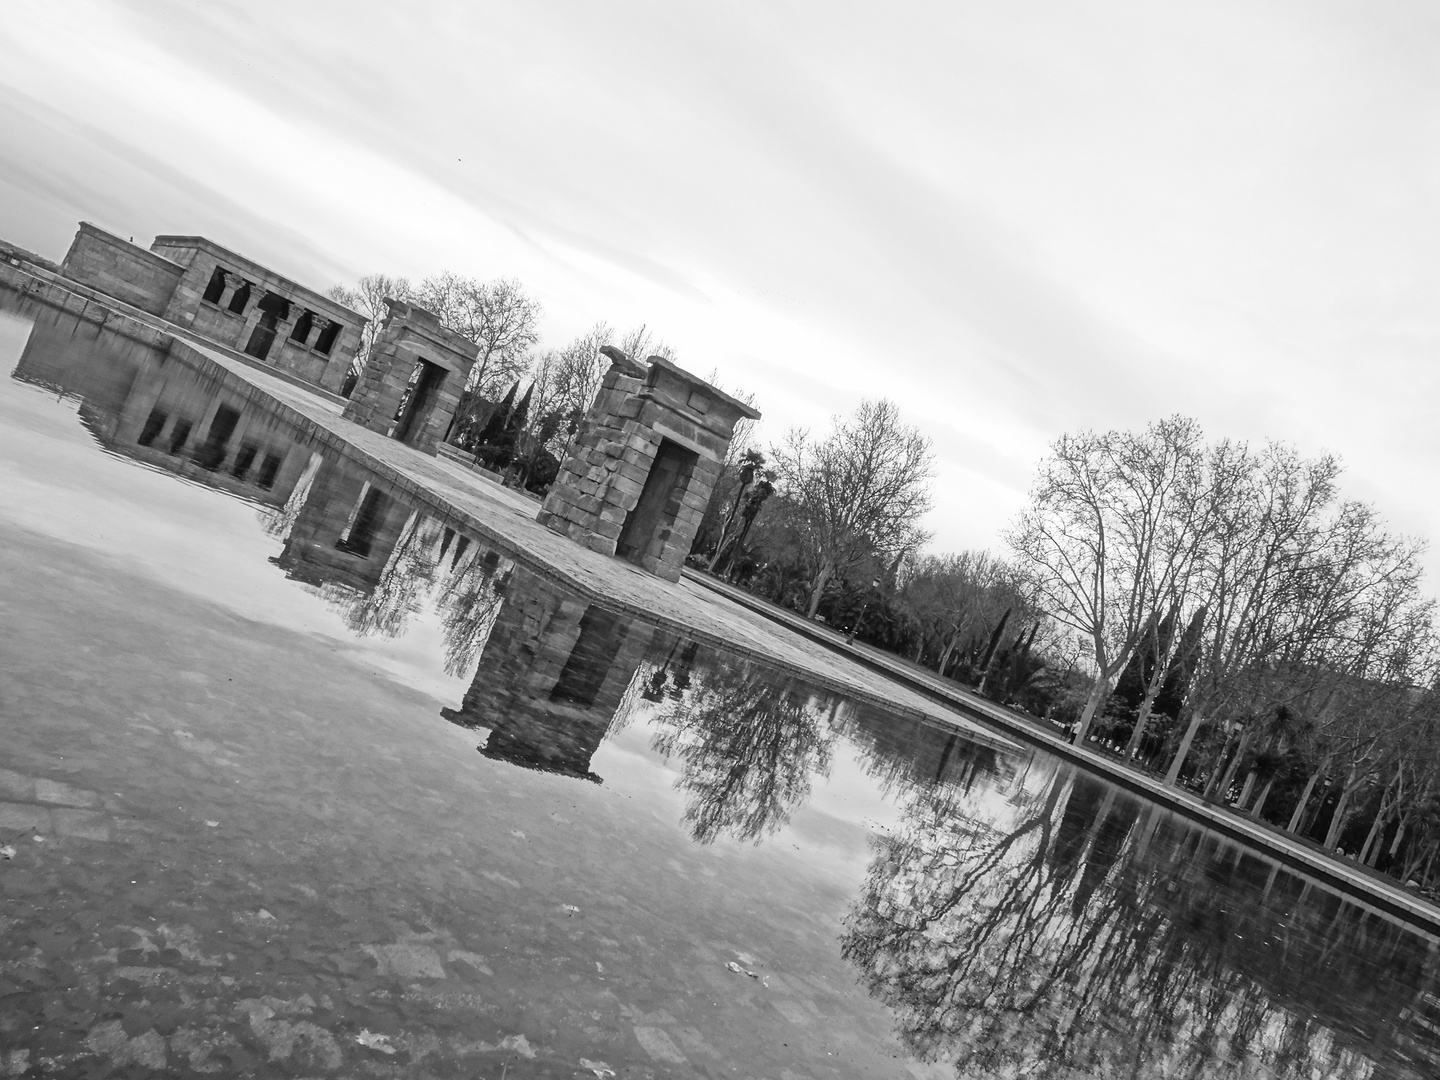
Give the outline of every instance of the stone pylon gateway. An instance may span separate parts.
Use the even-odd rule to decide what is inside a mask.
[[[670,581],[677,581],[719,474],[738,420],[760,418],[758,411],[657,355],[640,364],[613,346],[601,350],[611,362],[595,401],[582,423],[537,520],[603,554],[617,554]]]
[[[443,326],[438,317],[417,305],[386,298],[387,313],[363,370],[342,415],[346,419],[433,455],[447,434],[479,346],[462,335]]]

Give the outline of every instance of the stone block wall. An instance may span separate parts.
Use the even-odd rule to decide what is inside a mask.
[[[668,442],[694,457],[676,472],[672,490],[654,494],[665,502],[652,530],[632,541],[626,556],[656,575],[676,582],[717,479],[738,419],[759,417],[756,411],[660,357],[651,357],[647,365],[637,363],[618,350],[606,348],[612,362],[594,402],[581,425],[539,515],[540,523],[603,554],[614,554],[645,493],[663,443]]]
[[[87,223],[82,223],[60,268],[61,275],[114,297],[149,314],[162,315],[166,310],[184,273],[184,267]]]
[[[263,360],[291,375],[338,393],[359,346],[366,317],[202,236],[156,236],[150,251],[185,268],[163,317],[235,350],[244,350],[262,314],[258,304],[268,293],[284,301],[287,312],[278,322],[273,342]],[[205,294],[217,269],[225,273],[225,288],[217,301],[206,300]],[[249,299],[239,311],[231,310],[230,302],[237,289],[249,284]],[[319,348],[327,326],[337,327],[327,350]],[[299,330],[304,336],[296,339],[297,327],[308,312],[309,322]]]
[[[367,319],[341,304],[280,275],[205,238],[196,236],[158,236],[149,251],[87,223],[82,223],[60,270],[61,276],[227,348],[244,353],[257,326],[270,315],[264,325],[274,333],[263,355],[250,354],[288,376],[338,394],[358,348]],[[210,291],[217,272],[223,275],[224,286],[217,297]]]
[[[386,298],[387,315],[342,416],[383,435],[400,438],[417,449],[433,455],[449,429],[479,346],[442,326],[435,315],[418,306]],[[420,362],[434,369],[418,385],[419,394],[408,392],[411,378]],[[416,412],[405,429],[405,418],[396,419],[403,403]]]

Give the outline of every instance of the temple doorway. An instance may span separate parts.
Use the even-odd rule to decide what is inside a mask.
[[[446,370],[438,365],[425,360],[420,360],[413,371],[396,415],[395,423],[390,436],[405,443],[414,443],[423,432],[428,415],[435,402],[436,395],[446,375]]]
[[[627,560],[639,563],[657,539],[666,539],[660,534],[674,524],[679,514],[681,500],[699,458],[698,454],[668,439],[662,439],[636,505],[626,517],[615,552]]]

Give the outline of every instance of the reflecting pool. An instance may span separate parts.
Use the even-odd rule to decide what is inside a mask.
[[[878,678],[868,696],[713,646],[577,595],[523,553],[495,547],[341,455],[324,454],[265,407],[137,344],[0,292],[0,847],[0,1076],[211,1075],[511,1077],[1434,1077],[1440,1070],[1437,940],[1054,758],[968,724],[895,713]]]

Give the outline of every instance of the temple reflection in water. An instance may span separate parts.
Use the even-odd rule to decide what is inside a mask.
[[[298,442],[296,433],[259,403],[227,389],[179,362],[162,363],[148,346],[86,325],[63,313],[45,308],[37,317],[12,377],[82,398],[81,418],[105,449],[264,505],[281,506],[289,497],[311,461],[311,450]]]
[[[585,601],[527,569],[516,565],[510,569],[503,594],[478,660],[475,674],[459,708],[444,710],[445,718],[463,726],[489,729],[489,736],[480,751],[486,756],[524,766],[599,781],[590,768],[591,760],[622,708],[641,663],[650,652],[674,641],[673,635],[659,635],[651,625]]]

